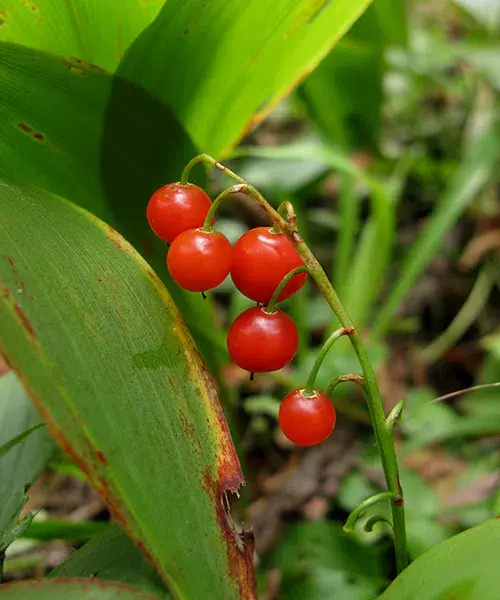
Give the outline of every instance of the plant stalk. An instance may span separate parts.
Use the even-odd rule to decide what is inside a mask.
[[[367,402],[374,430],[375,438],[380,455],[388,491],[391,495],[391,503],[396,563],[398,573],[404,569],[408,563],[404,501],[399,476],[399,471],[391,426],[387,425],[380,393],[374,371],[360,335],[342,304],[324,270],[312,252],[302,239],[296,228],[296,224],[287,222],[265,199],[259,191],[240,177],[207,155],[200,155],[189,162],[182,174],[186,181],[190,170],[197,163],[204,162],[217,168],[240,184],[228,189],[219,196],[235,193],[244,193],[254,199],[256,203],[266,211],[272,222],[291,242],[302,259],[308,273],[335,314],[343,328],[354,331],[349,337],[362,369]],[[211,208],[215,209],[216,200]]]
[[[315,382],[321,366],[329,351],[335,342],[341,337],[345,335],[352,335],[355,329],[348,329],[342,328],[333,332],[325,342],[321,348],[315,360],[305,387],[303,392],[308,396],[313,395],[314,391]]]

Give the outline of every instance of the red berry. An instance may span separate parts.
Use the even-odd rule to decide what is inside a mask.
[[[211,206],[210,198],[201,188],[193,184],[183,184],[176,182],[161,187],[151,196],[147,208],[147,218],[151,228],[158,237],[170,243],[181,233],[187,230],[201,227]]]
[[[177,236],[172,243],[167,254],[167,266],[172,277],[177,284],[186,290],[202,292],[214,288],[224,281],[230,271],[232,248],[226,237],[221,233],[212,231],[208,232],[198,229],[190,229]]]
[[[301,446],[312,446],[320,443],[327,439],[332,432],[335,425],[336,417],[335,409],[327,396],[318,391],[314,391],[312,396],[306,396],[304,389],[297,389],[288,394],[282,402],[279,412],[279,424],[285,436],[294,443]]]
[[[268,227],[259,227],[246,232],[237,242],[233,249],[233,263],[231,269],[231,274],[234,284],[242,294],[255,301],[267,304],[276,288],[281,281],[290,271],[304,263],[290,241],[283,234],[276,234]],[[298,291],[303,285],[307,277],[307,273],[299,273],[289,282],[279,296],[280,302]]]
[[[287,314],[277,309],[271,313],[267,313],[263,307],[252,307],[240,314],[232,324],[228,332],[227,345],[231,359],[240,367],[251,372],[268,372],[280,369],[287,365],[293,358],[297,351],[299,340],[298,332],[294,322]]]

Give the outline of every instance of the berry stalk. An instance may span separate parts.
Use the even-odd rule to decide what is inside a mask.
[[[316,358],[312,368],[304,390],[305,395],[311,396],[314,392],[316,379],[320,368],[330,349],[339,338],[345,335],[352,335],[354,329],[341,328],[340,330],[334,331],[324,343]]]
[[[282,291],[293,278],[298,274],[303,272],[307,272],[306,266],[299,266],[291,271],[282,279],[280,283],[276,288],[269,302],[264,310],[269,313],[271,313],[275,310],[275,306]]]
[[[265,199],[259,191],[240,177],[207,155],[200,155],[189,162],[183,173],[180,183],[186,183],[191,168],[200,163],[206,163],[220,170],[240,184],[224,190],[214,202],[207,218],[208,227],[218,204],[223,198],[235,193],[244,193],[253,199],[262,208],[266,211],[274,226],[289,239],[302,259],[308,273],[335,314],[344,329],[353,330],[349,338],[359,361],[363,373],[364,389],[377,445],[381,458],[385,478],[391,500],[396,564],[398,573],[404,569],[408,563],[404,499],[399,477],[399,470],[393,437],[392,428],[386,421],[383,404],[375,374],[363,342],[350,317],[345,309],[324,270],[312,252],[299,235],[294,221],[286,221]]]

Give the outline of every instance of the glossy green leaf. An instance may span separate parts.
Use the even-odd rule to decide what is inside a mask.
[[[166,283],[206,359],[210,359],[213,370],[217,372],[219,354],[213,352],[213,346],[224,347],[221,331],[207,325],[214,322],[210,302],[203,302],[200,295],[182,291],[169,278],[165,263],[165,245],[152,235],[145,217],[145,208],[151,193],[162,184],[179,179],[183,166],[196,152],[186,133],[166,107],[139,88],[86,65],[76,65],[75,61],[0,42],[0,87],[2,94],[0,105],[0,121],[2,128],[0,139],[0,177],[27,182],[72,200],[119,230],[148,260]],[[35,95],[26,90],[37,90]]]
[[[58,580],[49,580],[29,581],[5,584],[1,587],[0,594],[2,600],[129,600],[155,600],[154,596],[123,584],[106,582],[95,579],[60,579]]]
[[[454,176],[446,193],[438,203],[422,233],[413,245],[404,260],[402,270],[390,292],[387,300],[378,314],[374,329],[375,335],[381,335],[390,325],[392,319],[402,303],[429,262],[442,245],[446,234],[464,211],[477,196],[488,180],[499,156],[500,146],[497,134],[494,128],[488,130],[477,140],[474,148],[461,164]]]
[[[159,598],[165,600],[170,597],[166,591],[160,579],[146,559],[134,544],[117,525],[113,525],[105,532],[97,536],[72,554],[58,567],[50,573],[48,577],[95,577],[106,580],[130,584]]]
[[[166,2],[155,21],[141,34],[128,51],[118,69],[118,74],[138,83],[154,96],[168,103],[200,149],[214,155],[224,154],[248,130],[258,123],[300,80],[314,68],[365,9],[370,0],[299,0],[276,0],[272,3],[261,0],[190,0],[190,2]]]
[[[25,492],[44,467],[54,453],[55,447],[45,428],[34,430],[42,420],[40,415],[33,406],[13,372],[0,377],[0,447],[31,430],[30,434],[9,449],[0,459],[0,553],[29,525],[29,518],[20,525],[17,518],[27,499]],[[0,256],[1,261],[10,265],[4,256]],[[15,291],[19,298],[23,295],[18,293],[19,287]]]
[[[150,557],[176,598],[204,598],[216,589],[218,599],[253,598],[253,574],[252,551],[228,525],[222,503],[223,493],[237,489],[243,480],[239,464],[211,378],[206,371],[171,298],[152,270],[116,231],[69,202],[36,188],[0,183],[1,222],[0,245],[10,260],[0,261],[0,281],[3,287],[0,305],[0,350],[23,380],[57,440],[87,474],[116,517]],[[25,293],[16,294],[22,281]]]
[[[406,569],[389,587],[380,597],[381,600],[442,600],[456,598],[462,600],[497,600],[500,587],[500,575],[498,569],[498,554],[500,547],[500,519],[493,519],[451,538],[421,556]]]
[[[136,37],[156,16],[164,0],[101,0],[94,2],[75,0],[24,0],[3,0],[0,9],[0,41],[8,41],[66,56],[71,56],[112,71],[119,62],[128,46]],[[78,62],[74,64],[75,71],[79,68]]]

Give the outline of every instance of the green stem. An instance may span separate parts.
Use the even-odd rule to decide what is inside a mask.
[[[378,514],[372,516],[368,518],[363,528],[368,533],[373,531],[373,528],[376,523],[380,522],[384,522],[391,526],[391,530],[392,528],[392,524],[391,520],[384,515]]]
[[[305,396],[313,396],[316,379],[320,368],[330,349],[339,338],[345,335],[351,335],[354,333],[354,329],[341,328],[332,333],[323,345],[318,354],[312,368],[304,390]]]
[[[393,429],[399,418],[403,409],[404,404],[404,400],[399,400],[393,408],[389,414],[386,419],[387,426],[392,429]]]
[[[266,211],[272,222],[291,242],[302,259],[307,271],[316,284],[319,290],[345,329],[355,329],[349,337],[362,369],[367,403],[372,421],[375,438],[380,455],[387,487],[390,491],[394,532],[394,539],[397,571],[401,572],[408,563],[404,503],[395,448],[391,428],[387,426],[383,405],[375,374],[363,342],[352,321],[343,306],[326,274],[317,259],[298,233],[295,224],[289,224],[281,216],[265,199],[258,190],[209,157],[197,160],[211,164],[243,185],[233,187],[231,193],[242,192],[254,199],[256,203]]]
[[[189,175],[192,168],[199,164],[203,163],[219,170],[237,182],[240,183],[246,184],[245,180],[210,156],[206,154],[200,154],[191,159],[184,169],[181,176],[180,183],[184,185],[188,183]]]
[[[243,184],[237,184],[226,189],[217,196],[213,202],[206,216],[202,229],[209,232],[213,229],[211,224],[216,212],[224,199],[233,194],[237,193],[246,186]]]
[[[343,528],[347,532],[352,532],[354,529],[355,523],[365,510],[374,504],[381,501],[385,499],[391,499],[394,503],[395,497],[394,492],[390,491],[384,491],[369,498],[364,501],[360,504],[352,511],[347,520]]]
[[[292,270],[284,277],[276,288],[267,306],[264,310],[268,313],[273,313],[275,309],[275,306],[281,293],[283,290],[293,277],[302,272],[307,272],[306,266],[299,266]]]
[[[293,206],[290,201],[282,201],[278,207],[277,212],[286,220],[289,225],[295,226],[296,222],[296,215]],[[279,227],[275,224],[272,229],[273,233],[281,234]]]
[[[345,374],[338,377],[333,380],[330,384],[327,389],[326,395],[330,397],[337,386],[341,383],[346,382],[350,382],[355,383],[361,387],[366,395],[366,390],[364,386],[364,381],[362,376],[356,374],[348,373],[350,374]]]

